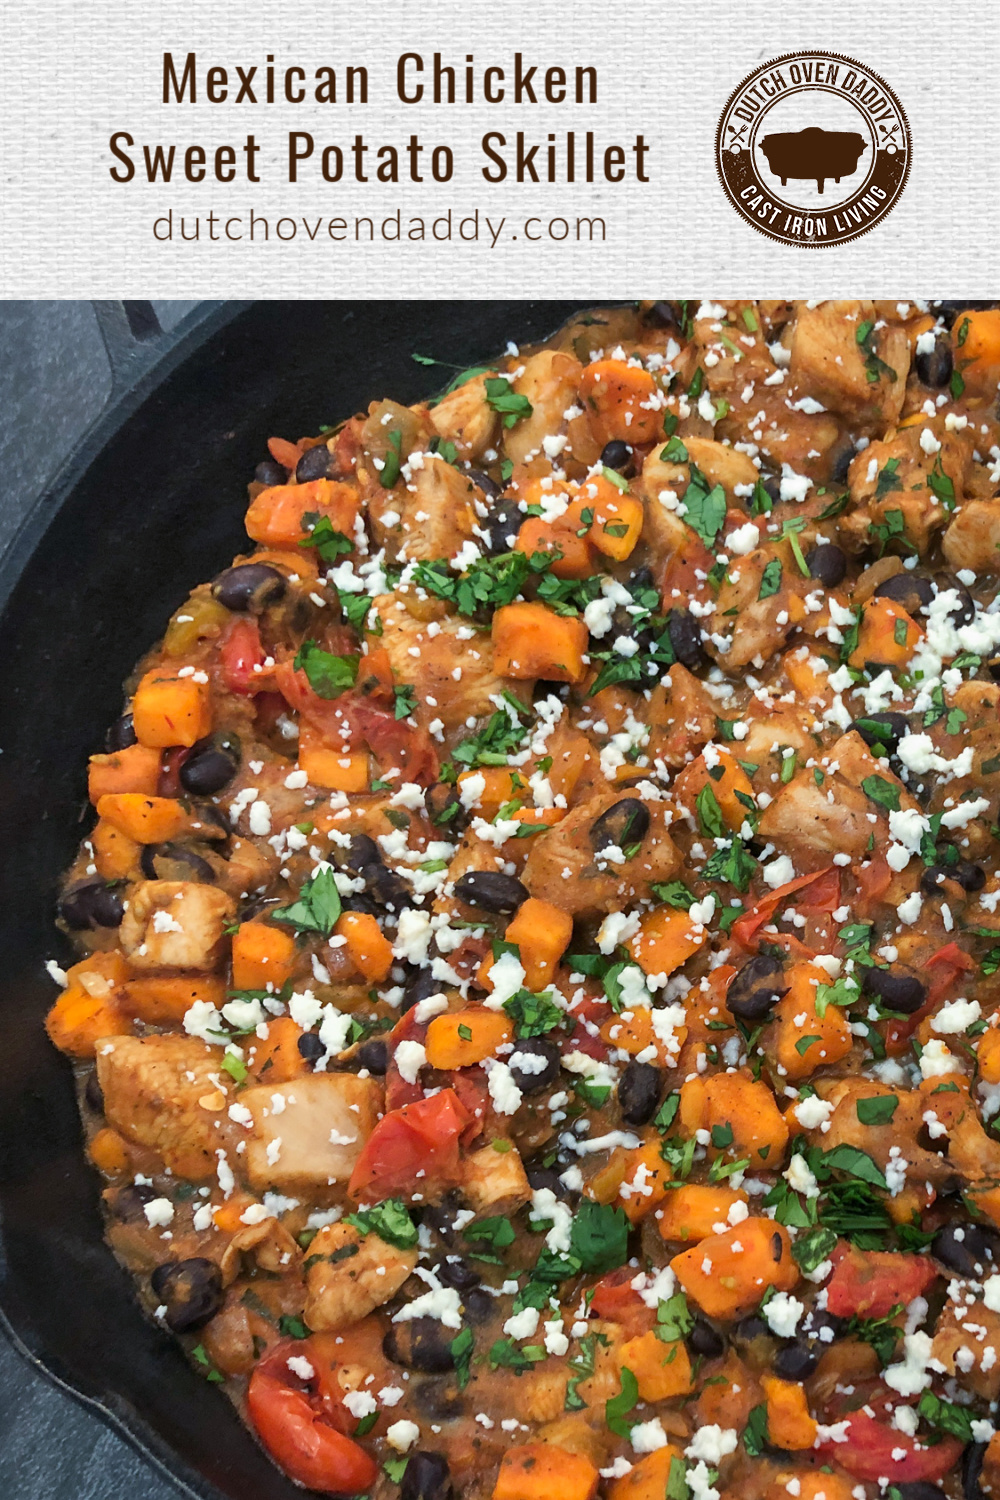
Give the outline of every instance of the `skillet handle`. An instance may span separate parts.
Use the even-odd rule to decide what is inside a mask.
[[[170,340],[167,332],[162,326],[151,301],[124,300],[120,301],[96,301],[92,303],[111,366],[113,383],[113,398],[132,388],[157,360]]]

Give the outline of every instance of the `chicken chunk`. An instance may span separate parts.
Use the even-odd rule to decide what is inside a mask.
[[[377,596],[373,613],[381,621],[382,634],[378,641],[387,651],[398,681],[416,687],[416,718],[423,726],[436,719],[442,720],[446,732],[464,727],[467,719],[487,717],[495,711],[492,701],[508,684],[493,672],[493,646],[488,632],[470,632],[467,621],[449,615],[433,623],[433,634],[426,623],[413,616],[399,595]]]
[[[341,1222],[321,1228],[310,1245],[307,1263],[307,1298],[304,1313],[306,1323],[314,1332],[337,1332],[358,1322],[393,1296],[410,1276],[417,1261],[417,1248],[405,1249],[387,1243],[372,1231],[364,1236],[354,1226]]]
[[[118,1037],[99,1044],[96,1073],[104,1095],[106,1119],[129,1140],[159,1152],[170,1169],[195,1180],[204,1181],[216,1171],[218,1150],[225,1150],[233,1133],[225,1112],[231,1102],[227,1092],[228,1078],[221,1071],[222,1050],[192,1037],[168,1034],[144,1038]]]
[[[475,502],[484,502],[481,493],[469,478],[437,455],[425,452],[411,457],[412,479],[396,486],[390,494],[394,510],[384,511],[381,520],[382,539],[391,554],[400,561],[423,559],[451,558],[468,541],[473,539],[478,516]],[[394,514],[399,520],[389,520]]]
[[[975,572],[994,573],[1000,570],[1000,496],[989,501],[973,500],[966,503],[954,517],[943,537],[942,546],[946,559],[952,568],[970,569]]]
[[[622,863],[599,857],[591,843],[590,832],[597,819],[630,794],[611,792],[576,806],[546,834],[536,837],[521,877],[530,894],[558,902],[561,908],[574,916],[618,910],[649,897],[652,884],[669,880],[681,866],[681,855],[667,832],[667,815],[663,803],[648,802],[649,828],[637,852]]]
[[[462,458],[469,460],[481,458],[486,449],[494,445],[499,425],[499,414],[487,403],[485,389],[487,375],[481,375],[464,382],[456,389],[443,397],[429,412],[430,420],[435,430],[442,439],[453,442]]]
[[[374,1079],[346,1073],[314,1073],[287,1083],[257,1085],[244,1090],[239,1101],[254,1116],[251,1134],[247,1137],[245,1160],[251,1184],[259,1192],[271,1187],[279,1191],[302,1192],[347,1180],[376,1121],[382,1091]]]
[[[957,1377],[981,1398],[993,1402],[1000,1396],[1000,1314],[990,1309],[984,1301],[975,1299],[971,1289],[963,1286],[956,1299],[950,1296],[937,1323],[931,1350],[931,1358],[941,1364],[948,1375]]]
[[[827,776],[822,787],[817,786],[811,771],[803,770],[777,792],[773,801],[761,817],[759,831],[762,838],[773,840],[781,850],[786,850],[794,856],[796,850],[849,853],[855,859],[866,849],[874,827],[867,818],[871,808],[863,792],[847,783],[843,778]]]
[[[543,453],[543,438],[564,433],[567,422],[564,413],[577,404],[577,386],[583,372],[580,363],[572,356],[561,351],[544,350],[526,360],[522,374],[513,382],[514,390],[527,398],[531,405],[532,412],[504,433],[504,446],[507,454],[516,464],[526,462],[529,456]]]
[[[209,971],[215,968],[223,952],[224,927],[235,917],[236,903],[232,896],[212,885],[186,881],[144,881],[132,890],[121,928],[121,946],[134,968],[141,970],[168,968]]]
[[[798,395],[809,395],[850,420],[862,424],[871,420],[890,425],[898,418],[904,398],[910,359],[907,331],[897,326],[873,327],[867,339],[858,340],[867,323],[876,324],[875,309],[870,302],[827,301],[813,307],[799,303],[791,344],[790,372]]]
[[[460,1189],[468,1205],[480,1214],[509,1216],[531,1199],[531,1189],[519,1152],[513,1148],[507,1152],[498,1152],[488,1146],[462,1159],[463,1173]]]

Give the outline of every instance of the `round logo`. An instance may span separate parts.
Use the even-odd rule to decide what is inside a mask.
[[[779,57],[755,69],[735,88],[722,113],[716,138],[717,167],[725,191],[739,214],[758,230],[781,243],[813,247],[841,244],[867,233],[890,212],[906,185],[912,147],[908,121],[898,98],[880,75],[855,60],[835,53],[804,51]]]

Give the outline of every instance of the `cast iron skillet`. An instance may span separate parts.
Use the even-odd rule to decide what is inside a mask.
[[[52,927],[55,883],[75,850],[86,809],[84,764],[121,708],[121,683],[141,652],[158,638],[189,586],[212,576],[247,542],[241,525],[246,484],[272,433],[293,438],[343,418],[384,394],[409,402],[441,386],[450,372],[421,366],[409,358],[414,349],[462,367],[552,332],[579,304],[549,302],[417,303],[298,303],[223,307],[101,423],[16,541],[0,575],[0,830],[0,1315],[24,1353],[134,1442],[147,1457],[199,1500],[292,1500],[303,1492],[281,1476],[249,1437],[228,1401],[189,1368],[174,1342],[140,1315],[129,1281],[104,1244],[98,1205],[99,1177],[85,1164],[69,1065],[47,1042],[41,1022],[56,993],[42,966],[48,957],[68,961],[69,949]]]

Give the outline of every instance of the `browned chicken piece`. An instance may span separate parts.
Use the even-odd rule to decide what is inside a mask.
[[[347,1073],[313,1073],[286,1083],[256,1085],[241,1092],[240,1103],[254,1117],[250,1133],[246,1135],[245,1162],[252,1186],[259,1192],[269,1188],[290,1193],[313,1191],[346,1182],[376,1122],[383,1092],[376,1080]]]
[[[412,476],[410,480],[401,479],[388,493],[389,498],[380,518],[381,540],[392,558],[399,561],[426,560],[453,557],[468,540],[474,540],[474,530],[485,507],[484,498],[471,479],[436,454],[422,451],[410,457]]]
[[[235,917],[236,905],[232,896],[214,886],[191,881],[144,881],[132,889],[120,932],[121,946],[135,969],[146,970],[178,968],[188,970],[209,971],[215,968],[222,955],[225,927]]]
[[[514,1147],[506,1152],[498,1152],[489,1145],[463,1158],[460,1190],[469,1207],[479,1214],[508,1216],[531,1199],[531,1188],[519,1153]]]
[[[896,511],[903,516],[905,539],[922,554],[929,549],[934,534],[947,523],[949,512],[933,485],[941,489],[950,481],[955,499],[961,501],[969,468],[971,451],[966,435],[948,432],[940,418],[934,418],[896,432],[888,439],[873,442],[853,459],[849,471],[850,494],[856,505],[839,521],[838,534],[859,549],[868,547],[874,534],[870,527],[888,525],[887,517]]]
[[[675,663],[653,690],[645,715],[651,731],[645,751],[654,765],[659,762],[669,768],[676,768],[684,764],[690,756],[696,754],[716,735],[717,705],[698,678],[680,663]]]
[[[817,786],[811,770],[802,770],[776,792],[774,800],[761,816],[759,831],[762,838],[771,840],[794,859],[796,851],[846,852],[856,857],[864,853],[878,819],[869,820],[869,813],[874,811],[864,793],[839,776],[827,775],[822,786]]]
[[[681,857],[668,832],[668,815],[663,803],[651,802],[644,804],[649,814],[649,828],[637,853],[620,863],[600,857],[590,839],[595,823],[617,804],[635,794],[611,791],[573,809],[532,847],[521,879],[531,894],[553,902],[572,915],[594,914],[623,909],[626,905],[649,898],[652,884],[669,880],[681,867]]]
[[[794,709],[776,704],[754,704],[746,714],[744,720],[748,727],[747,735],[739,744],[740,758],[763,768],[764,776],[761,785],[770,792],[769,773],[777,767],[768,764],[772,756],[778,756],[783,748],[794,748],[801,761],[815,755],[817,745],[812,735],[818,721],[804,706],[797,704]]]
[[[491,700],[510,685],[493,672],[493,645],[488,632],[474,630],[468,621],[454,615],[444,615],[440,620],[422,621],[408,611],[404,596],[394,594],[377,596],[369,620],[370,626],[381,620],[382,636],[369,638],[385,647],[398,682],[414,685],[416,692],[416,719],[423,726],[440,719],[446,734],[464,728],[469,718],[488,718],[496,709]]]
[[[1000,496],[988,501],[974,500],[965,503],[951,521],[942,540],[943,553],[953,569],[970,569],[974,572],[991,574],[1000,570]]]
[[[298,1266],[302,1258],[302,1251],[287,1229],[273,1216],[238,1230],[231,1238],[223,1253],[220,1263],[224,1285],[231,1285],[244,1267],[244,1258],[261,1269],[275,1275],[280,1275]]]
[[[765,569],[777,558],[773,547],[758,547],[747,556],[734,559],[720,588],[705,648],[725,669],[731,671],[752,663],[759,667],[783,646],[788,636],[806,614],[802,596],[809,591],[810,582],[797,571],[782,570],[777,591],[764,598],[759,597]]]
[[[486,450],[495,445],[499,430],[500,415],[487,403],[485,387],[487,380],[496,376],[480,375],[464,382],[429,409],[429,420],[440,438],[454,443],[461,458],[471,461],[482,457]]]
[[[707,305],[713,309],[708,316],[694,318],[692,328],[692,351],[699,365],[704,369],[710,391],[723,393],[738,392],[749,384],[764,380],[775,372],[774,360],[760,330],[749,327],[743,316],[744,309],[753,309],[752,302],[719,302]]]
[[[529,457],[536,455],[545,462],[540,465],[543,473],[552,467],[543,447],[543,438],[565,435],[569,423],[564,413],[577,405],[577,388],[583,372],[582,366],[573,356],[561,351],[544,350],[526,359],[522,374],[513,381],[514,390],[528,399],[532,408],[531,414],[517,422],[503,433],[504,450],[515,464],[526,463]]]
[[[126,1139],[159,1152],[170,1169],[200,1182],[216,1174],[219,1151],[231,1151],[234,1132],[225,1113],[233,1099],[228,1091],[232,1082],[221,1069],[222,1047],[212,1047],[194,1037],[168,1034],[140,1038],[121,1036],[98,1044],[97,1073],[104,1097],[106,1118]]]
[[[876,760],[858,731],[851,730],[838,738],[826,753],[831,767],[836,765],[839,776],[855,787],[861,787],[863,781],[872,776],[877,776],[888,782],[897,789],[901,810],[919,809],[919,804],[895,773],[881,761]],[[869,811],[878,812],[878,805],[873,805]]]
[[[309,1328],[316,1332],[336,1332],[354,1325],[391,1298],[410,1276],[417,1261],[417,1248],[404,1249],[383,1241],[374,1231],[362,1236],[358,1229],[343,1221],[321,1228],[309,1246],[306,1278],[307,1294],[304,1317]]]
[[[994,1402],[1000,1395],[1000,1362],[995,1355],[1000,1343],[1000,1314],[991,1310],[981,1298],[977,1298],[972,1287],[963,1284],[956,1300],[951,1295],[940,1315],[931,1347],[931,1359],[942,1365],[949,1376],[954,1376],[984,1400]]]
[[[806,394],[868,431],[874,422],[883,426],[895,423],[902,408],[910,359],[907,331],[898,326],[879,326],[874,307],[870,302],[826,301],[813,308],[799,302],[791,344],[790,375],[797,394]],[[868,322],[874,325],[867,340],[858,340]]]

